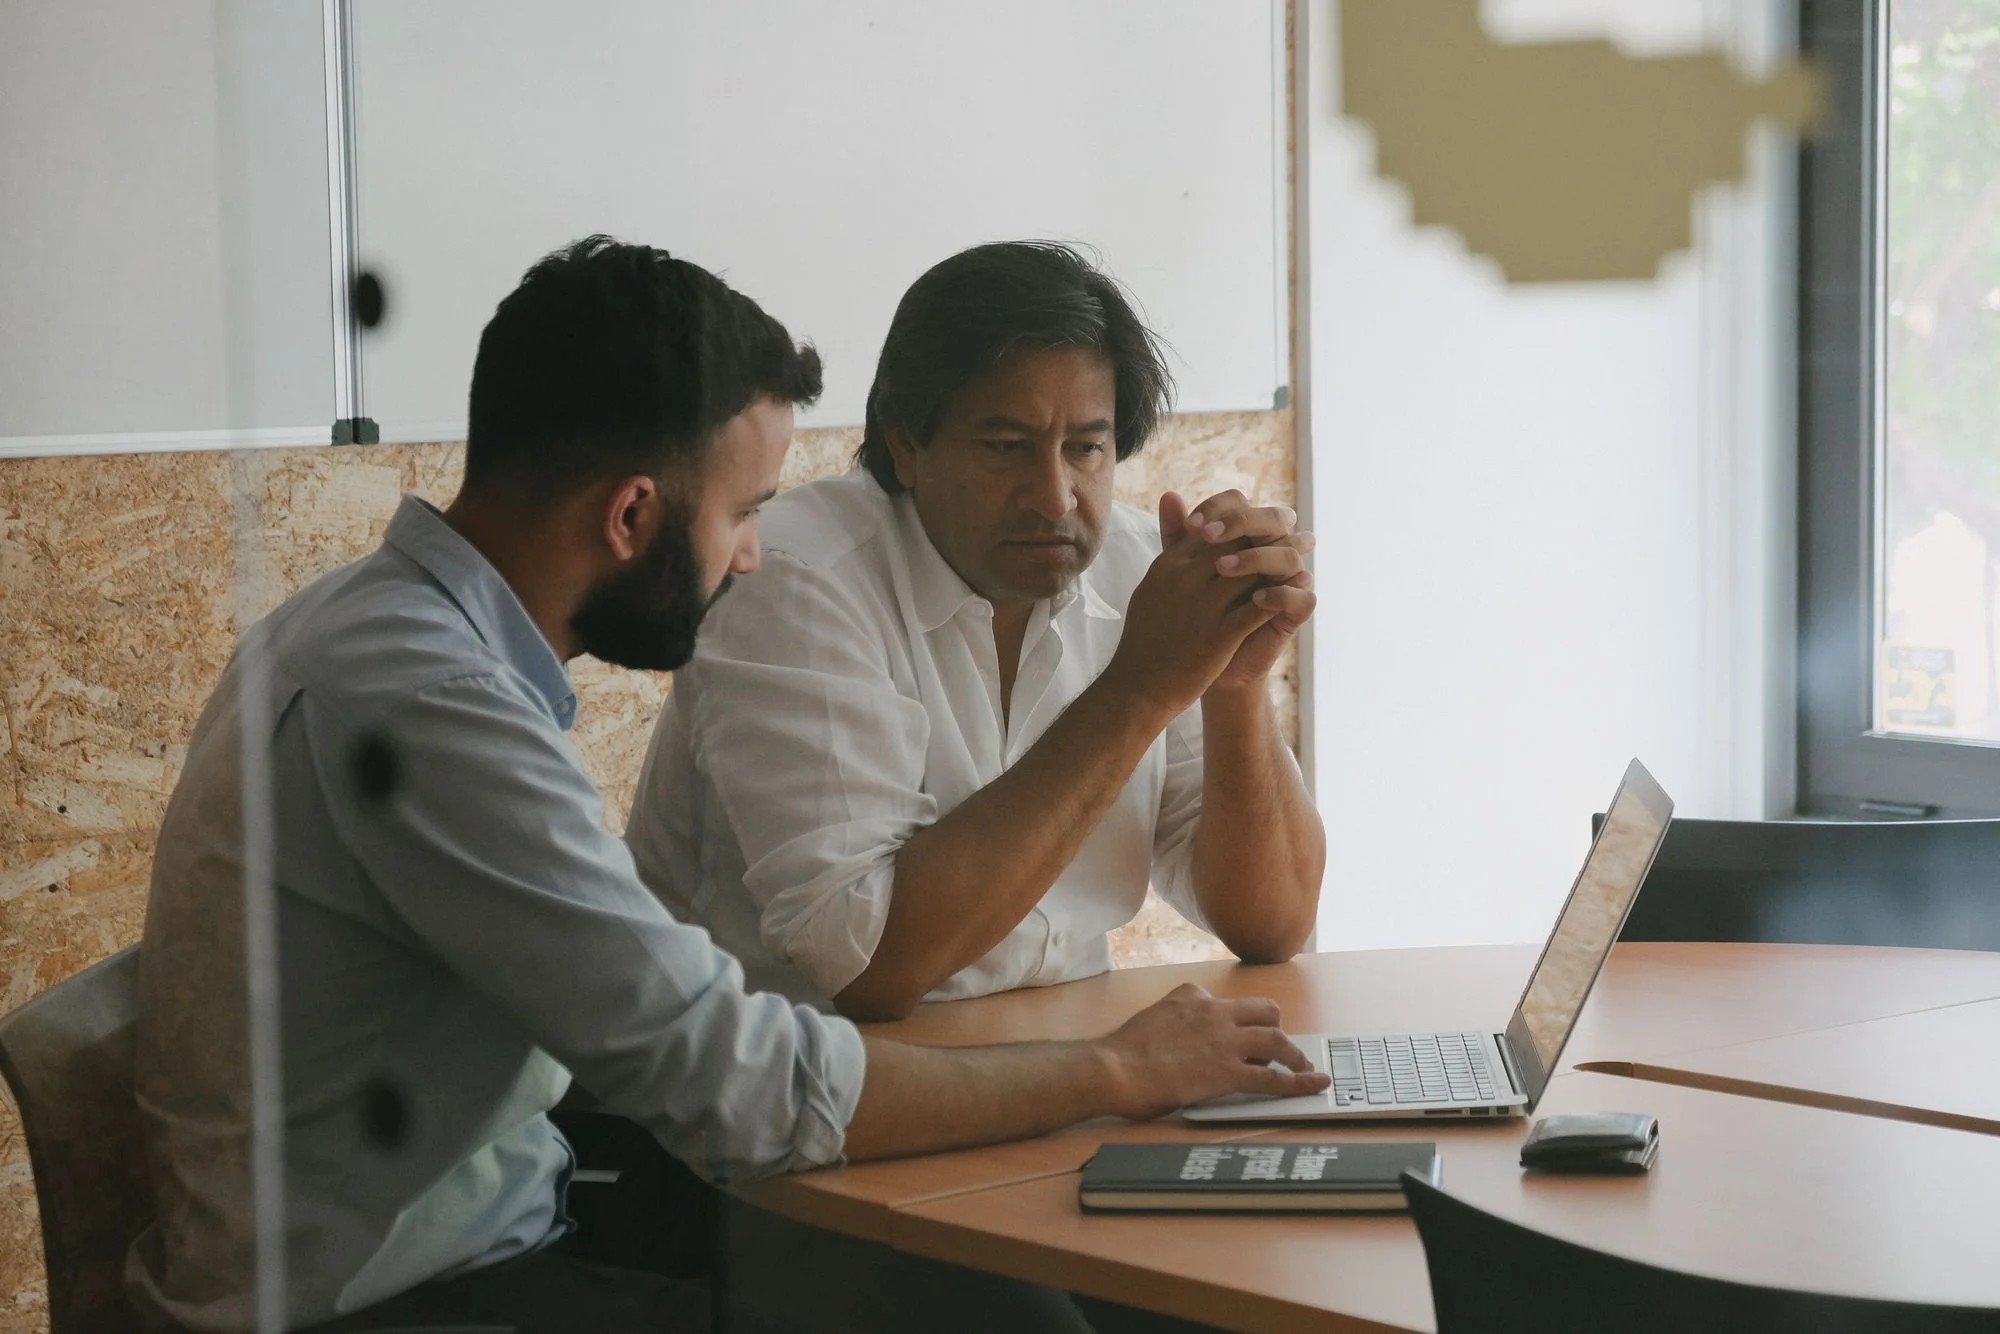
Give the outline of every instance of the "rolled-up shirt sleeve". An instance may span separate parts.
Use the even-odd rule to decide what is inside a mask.
[[[716,607],[695,658],[682,672],[675,693],[694,701],[686,718],[695,762],[708,777],[744,856],[744,887],[758,908],[760,937],[774,957],[797,968],[828,998],[838,994],[866,968],[885,928],[899,850],[912,835],[937,820],[937,803],[923,788],[929,720],[922,703],[899,691],[888,661],[888,638],[849,589],[782,552],[769,551],[760,570]]]
[[[699,929],[676,922],[639,880],[625,844],[603,827],[601,799],[545,710],[515,682],[478,674],[442,682],[410,695],[380,717],[308,719],[317,736],[323,785],[352,793],[356,776],[344,770],[362,742],[382,750],[375,777],[388,791],[330,803],[364,871],[401,922],[463,980],[502,1008],[606,1106],[646,1126],[669,1151],[712,1180],[728,1182],[837,1162],[865,1074],[865,1051],[853,1025],[770,993],[745,993],[741,968]]]

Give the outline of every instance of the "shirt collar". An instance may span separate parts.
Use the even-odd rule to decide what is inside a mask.
[[[1087,569],[1076,585],[1067,588],[1052,613],[1060,611],[1079,597],[1078,588],[1086,615],[1099,619],[1122,620],[1122,612],[1105,599],[1099,592]]]
[[[991,615],[991,605],[971,588],[938,551],[923,524],[908,493],[897,495],[892,502],[904,561],[909,572],[912,606],[922,633],[930,633],[949,621],[970,603],[976,603],[986,617]],[[1086,615],[1101,619],[1122,620],[1122,613],[1104,598],[1095,587],[1094,564],[1050,599],[1049,616],[1052,621],[1080,599]]]
[[[920,630],[927,634],[948,622],[969,603],[978,603],[990,617],[991,607],[951,567],[931,541],[908,493],[895,496],[892,505],[900,539],[898,543],[909,575],[912,605]]]
[[[574,688],[560,659],[525,611],[510,586],[478,550],[447,523],[436,508],[416,496],[406,495],[388,527],[383,544],[396,550],[430,574],[459,607],[483,642],[531,683],[560,727],[569,730],[577,714]]]

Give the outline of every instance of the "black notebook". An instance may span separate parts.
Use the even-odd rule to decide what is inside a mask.
[[[1402,1172],[1412,1169],[1433,1185],[1439,1184],[1439,1160],[1434,1142],[1323,1142],[1264,1145],[1251,1141],[1231,1143],[1163,1144],[1103,1144],[1083,1169],[1078,1198],[1084,1211],[1387,1211],[1407,1208],[1400,1184]]]

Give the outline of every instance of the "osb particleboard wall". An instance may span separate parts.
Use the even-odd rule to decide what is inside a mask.
[[[0,704],[4,704],[5,792],[0,804],[0,1011],[9,1010],[87,965],[139,939],[152,843],[196,717],[229,656],[243,611],[258,614],[313,577],[371,551],[404,491],[446,502],[457,486],[459,448],[434,445],[0,461]],[[1231,486],[1265,500],[1293,500],[1297,470],[1290,412],[1178,416],[1118,472],[1119,497],[1148,507],[1170,487],[1197,499]],[[581,660],[573,666],[582,705],[575,741],[621,826],[666,679]],[[0,1334],[45,1330],[38,1226],[27,1159],[12,1105],[0,1099]],[[1217,956],[1220,948],[1154,904],[1116,942],[1122,964]],[[841,471],[857,443],[856,431],[804,432],[787,463],[787,485]],[[257,534],[246,566],[263,577],[239,586],[238,509]],[[1296,739],[1296,680],[1290,670],[1274,687]]]

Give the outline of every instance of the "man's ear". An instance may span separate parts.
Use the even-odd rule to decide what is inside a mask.
[[[920,447],[910,440],[907,434],[899,428],[892,428],[887,431],[888,447],[895,474],[898,480],[906,490],[915,490],[920,473],[919,462]]]
[[[658,480],[645,474],[633,474],[614,484],[607,496],[602,510],[604,538],[611,553],[621,564],[630,561],[648,546],[653,530],[661,521],[662,498]]]

